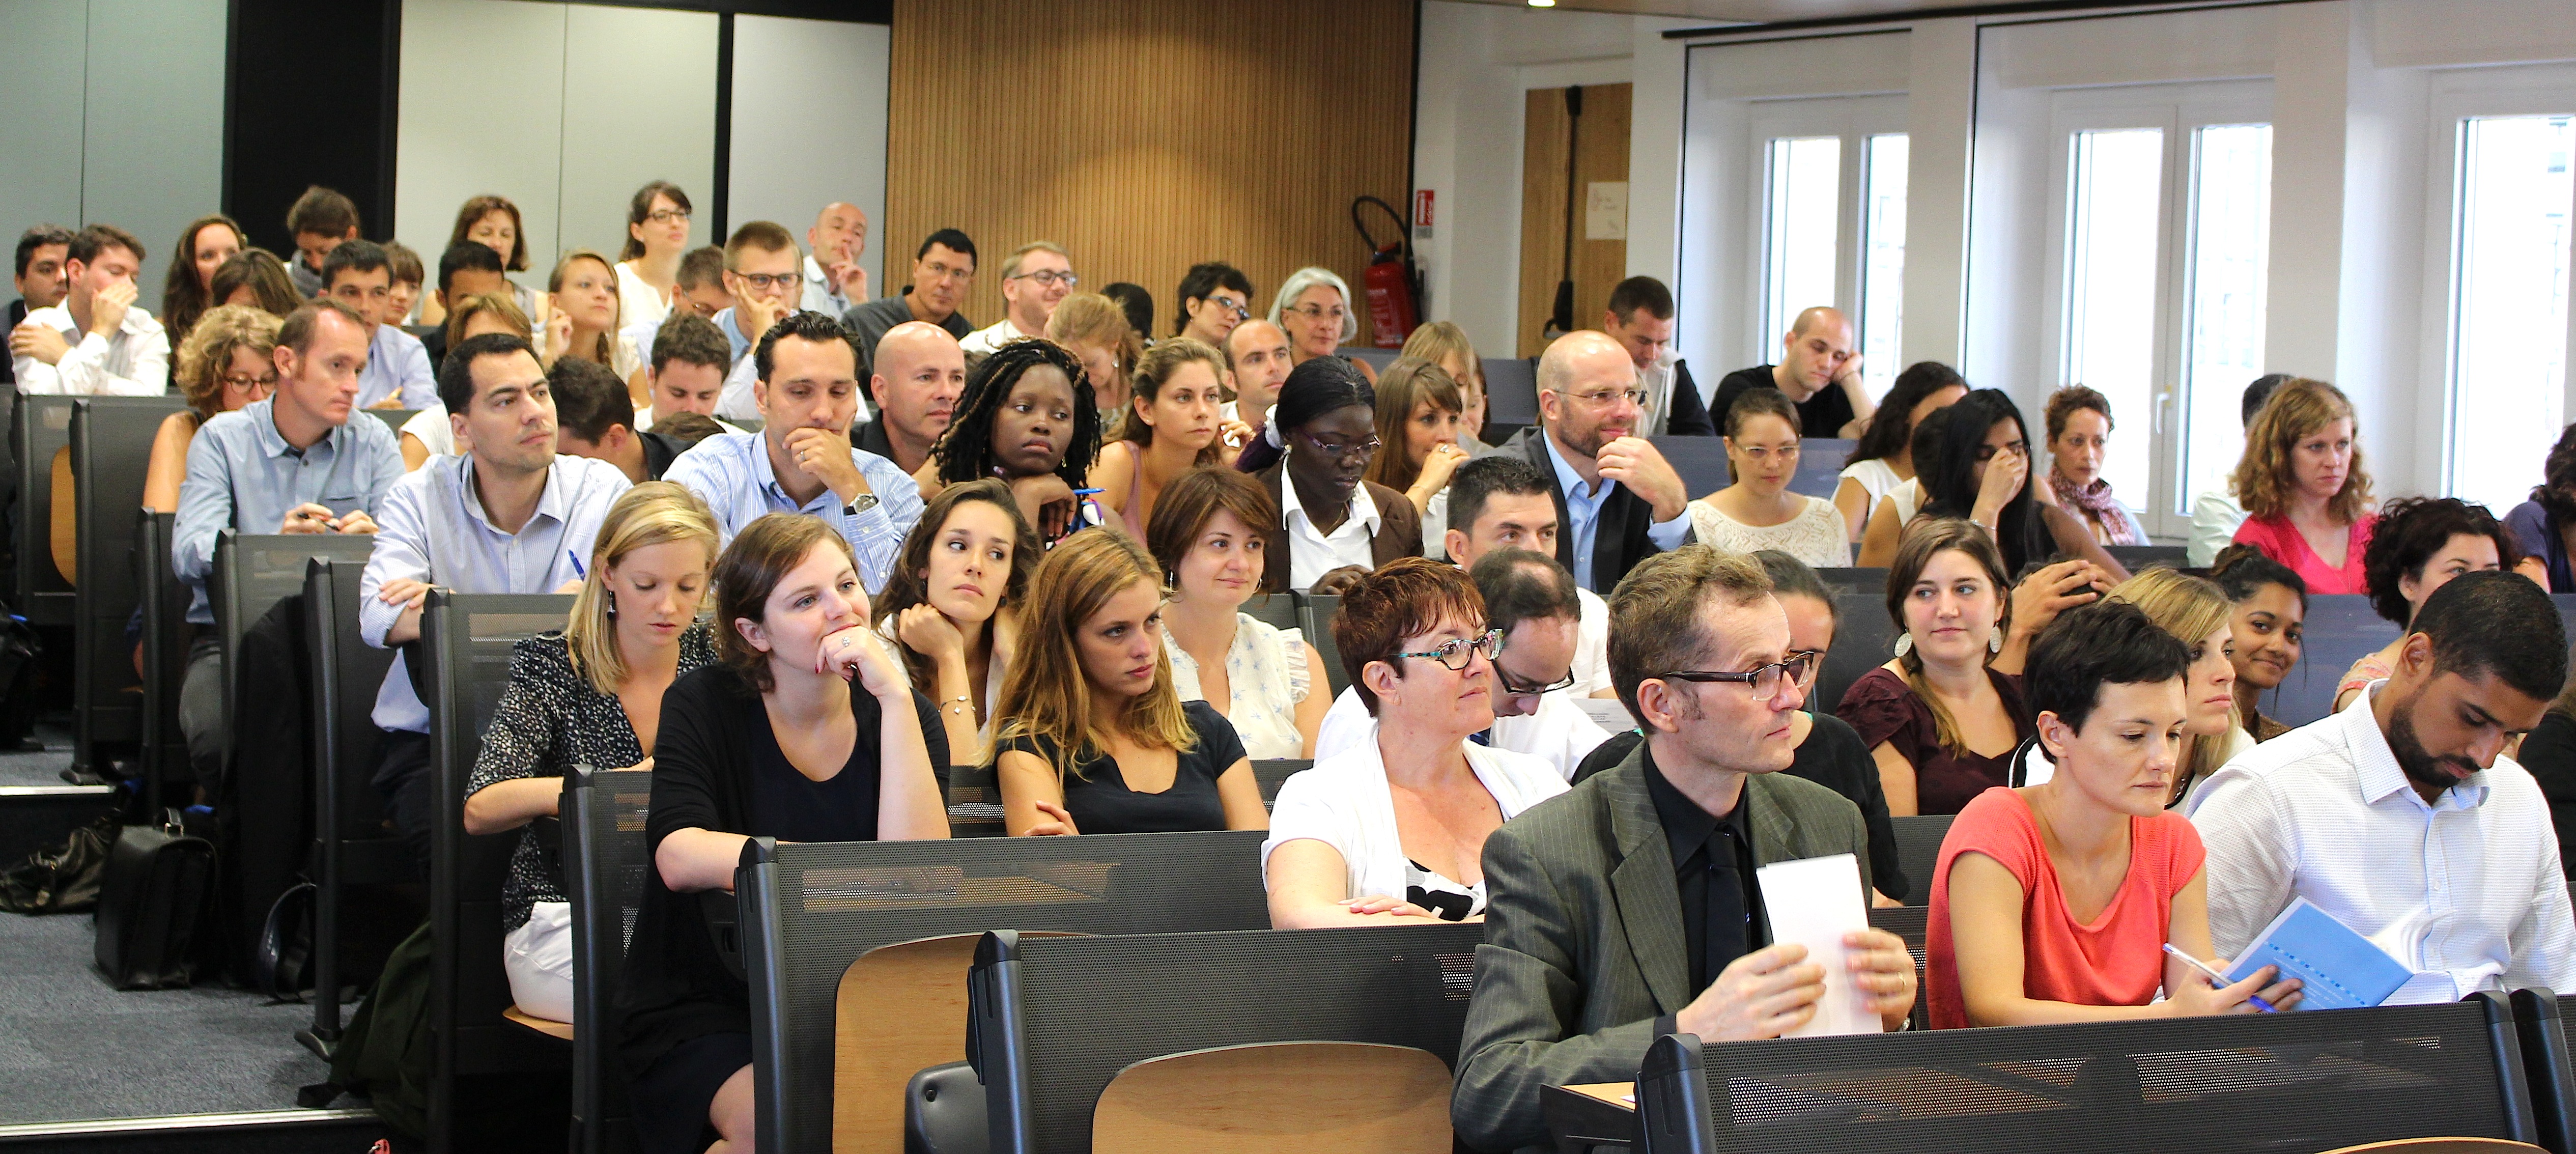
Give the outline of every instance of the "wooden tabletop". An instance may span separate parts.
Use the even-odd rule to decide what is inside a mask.
[[[1545,1087],[1543,1101],[1550,1129],[1560,1151],[1580,1151],[1589,1147],[1603,1145],[1634,1147],[1639,1142],[1637,1114],[1633,1101],[1634,1083],[1620,1082]]]

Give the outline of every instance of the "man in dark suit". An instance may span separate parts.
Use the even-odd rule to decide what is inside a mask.
[[[1681,479],[1655,446],[1638,434],[1642,397],[1634,364],[1621,345],[1600,332],[1578,331],[1557,339],[1543,354],[1536,374],[1541,423],[1522,430],[1499,449],[1523,456],[1555,480],[1555,499],[1562,528],[1556,547],[1557,556],[1583,587],[1605,595],[1639,561],[1689,541],[1688,494]]]
[[[1764,864],[1847,853],[1862,864],[1852,879],[1865,905],[1868,894],[1866,831],[1858,808],[1823,786],[1790,776],[1804,664],[1791,658],[1787,622],[1762,568],[1749,557],[1693,545],[1646,561],[1622,584],[1612,605],[1610,665],[1617,693],[1648,736],[1620,765],[1518,816],[1490,836],[1481,855],[1489,903],[1451,1109],[1458,1135],[1477,1150],[1552,1150],[1540,1100],[1543,1086],[1630,1080],[1653,1038],[1687,1032],[1709,1042],[1780,1037],[1813,1017],[1828,966],[1846,969],[1864,1008],[1890,1030],[1900,1029],[1914,1002],[1917,972],[1900,939],[1874,928],[1848,935],[1840,957],[1808,957],[1799,944],[1771,945],[1754,871]]]

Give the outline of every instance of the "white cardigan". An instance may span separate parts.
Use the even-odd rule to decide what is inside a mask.
[[[1382,758],[1376,741],[1370,739],[1290,777],[1280,788],[1272,812],[1268,838],[1261,847],[1266,886],[1268,858],[1279,845],[1310,838],[1333,847],[1345,858],[1349,896],[1406,897],[1408,862],[1399,836]],[[1570,788],[1547,761],[1469,742],[1463,745],[1468,763],[1507,821],[1522,811]],[[1470,888],[1480,913],[1484,898],[1482,882]]]

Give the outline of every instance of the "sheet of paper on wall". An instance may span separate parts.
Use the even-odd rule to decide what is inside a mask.
[[[1773,943],[1797,943],[1807,947],[1807,961],[1822,965],[1826,971],[1825,990],[1812,1019],[1786,1036],[1822,1036],[1880,1032],[1883,1024],[1865,1010],[1846,964],[1845,935],[1868,928],[1867,911],[1862,899],[1858,861],[1853,854],[1838,855],[1769,864],[1756,869],[1764,909],[1770,923]]]
[[[1586,200],[1586,240],[1627,240],[1628,214],[1628,182],[1615,182],[1589,182]]]

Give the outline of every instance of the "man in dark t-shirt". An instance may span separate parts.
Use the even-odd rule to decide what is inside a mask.
[[[1811,438],[1857,438],[1877,405],[1861,381],[1861,358],[1856,349],[1852,325],[1837,309],[1817,306],[1803,311],[1784,340],[1781,361],[1729,373],[1720,383],[1708,408],[1718,432],[1723,433],[1727,414],[1737,396],[1749,388],[1776,387],[1788,397],[1799,411],[1803,436]]]

